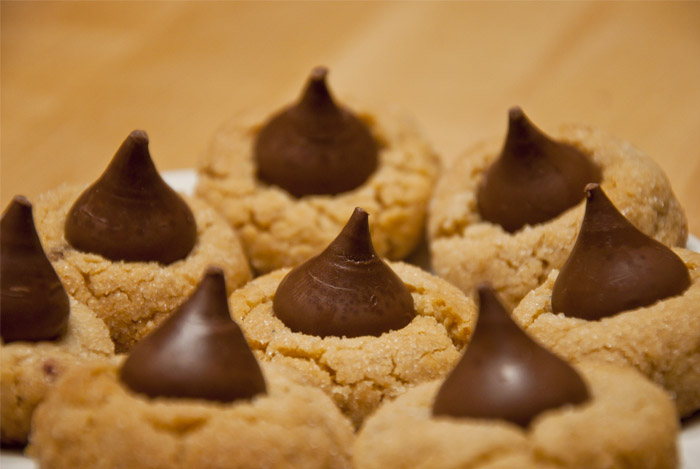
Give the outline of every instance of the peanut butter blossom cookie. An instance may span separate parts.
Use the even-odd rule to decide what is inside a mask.
[[[439,159],[413,124],[398,112],[353,110],[340,104],[332,95],[327,85],[325,68],[315,68],[299,100],[268,118],[260,115],[239,115],[223,126],[217,133],[200,167],[197,193],[216,207],[237,230],[254,270],[263,274],[282,267],[294,266],[321,252],[337,234],[356,206],[363,206],[372,216],[371,229],[376,249],[380,255],[395,260],[404,258],[414,250],[422,235],[427,203],[439,171]]]
[[[166,184],[156,170],[148,149],[148,138],[144,131],[136,130],[127,137],[100,178],[87,189],[63,186],[42,196],[36,206],[38,230],[50,260],[71,296],[94,310],[106,323],[119,352],[125,351],[152,330],[192,292],[200,274],[208,264],[217,263],[226,273],[229,291],[249,280],[251,273],[240,244],[234,232],[214,210],[197,198],[184,199]]]
[[[560,355],[574,362],[593,360],[634,367],[653,381],[667,389],[674,399],[680,415],[688,415],[700,408],[700,254],[680,248],[670,249],[639,231],[621,214],[598,185],[590,185],[587,189],[586,210],[581,229],[572,252],[560,271],[553,271],[542,285],[526,296],[512,314],[526,330]]]
[[[98,363],[75,370],[57,385],[55,390],[37,410],[29,453],[43,467],[59,468],[97,467],[202,468],[306,468],[351,467],[352,426],[321,391],[292,382],[282,369],[271,365],[260,367],[237,324],[232,321],[228,308],[223,271],[210,267],[198,287],[188,300],[156,330],[135,346],[120,367],[115,361]]]
[[[583,217],[584,186],[589,183],[600,183],[613,201],[631,222],[644,233],[667,245],[684,246],[687,239],[686,219],[665,175],[650,158],[629,144],[597,130],[577,125],[563,126],[553,137],[541,132],[518,107],[510,110],[507,136],[499,151],[499,141],[482,142],[463,154],[441,178],[430,203],[428,226],[429,243],[435,272],[465,291],[472,291],[480,281],[489,281],[506,304],[513,306],[531,290],[541,284],[552,270],[562,267],[574,243]]]
[[[45,254],[35,228],[30,201],[21,196],[16,196],[4,212],[0,224],[1,265],[0,278],[0,355],[1,359],[0,392],[0,424],[2,445],[22,445],[26,443],[33,411],[53,382],[70,368],[88,359],[113,354],[114,348],[104,323],[88,308],[70,299]]]
[[[355,468],[512,468],[672,468],[677,467],[676,441],[678,425],[673,406],[665,392],[632,370],[605,364],[582,364],[575,368],[539,345],[517,327],[490,288],[479,287],[479,318],[472,339],[460,361],[445,380],[422,384],[383,406],[367,420],[358,435],[354,449]]]
[[[291,270],[282,269],[258,278],[232,294],[230,300],[232,315],[240,324],[259,359],[286,365],[298,371],[302,381],[322,388],[352,420],[356,427],[385,399],[396,397],[415,384],[444,376],[456,361],[469,338],[476,314],[474,303],[453,286],[415,267],[400,263],[384,263],[373,248],[367,212],[357,208],[343,229],[323,252]]]

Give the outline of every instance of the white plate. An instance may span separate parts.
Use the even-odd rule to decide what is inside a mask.
[[[679,441],[679,450],[683,462],[682,469],[700,469],[700,413],[685,423]],[[192,195],[196,182],[196,174],[194,170],[188,169],[169,171],[163,173],[164,178],[174,189]],[[36,469],[37,467],[35,463],[22,455],[20,451],[7,450],[3,449],[0,453],[0,468],[5,469]],[[687,244],[687,248],[700,253],[700,240],[691,235]]]

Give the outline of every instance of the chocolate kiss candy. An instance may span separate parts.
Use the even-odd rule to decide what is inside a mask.
[[[0,224],[0,242],[1,248],[0,267],[0,334],[4,342],[51,340],[60,336],[66,331],[70,309],[68,296],[51,264],[45,254],[35,228],[30,202],[24,196],[16,196],[3,214]]]
[[[588,320],[595,320],[625,311],[652,304],[656,301],[680,294],[688,288],[691,282],[688,270],[682,260],[671,250],[659,242],[647,236],[632,225],[613,205],[598,184],[591,184],[586,187],[587,201],[585,215],[575,244],[569,257],[559,273],[552,292],[552,307],[554,312]]]
[[[415,314],[413,299],[404,283],[376,254],[370,236],[367,212],[360,208],[356,208],[350,219],[339,235],[322,253],[291,270],[278,286],[273,302],[274,314],[293,331],[318,336],[358,337],[366,335],[379,336],[385,332],[402,328],[411,322]]]
[[[257,176],[261,181],[281,187],[296,197],[314,194],[336,194],[353,189],[361,185],[377,167],[378,153],[377,143],[364,123],[351,112],[335,103],[326,85],[327,69],[320,67],[313,70],[305,90],[299,101],[271,118],[260,131],[254,146],[254,155],[257,166]]]
[[[514,232],[527,224],[532,225],[548,221],[583,200],[583,189],[587,183],[601,181],[601,172],[583,153],[571,145],[552,140],[530,122],[520,108],[514,107],[509,112],[508,134],[500,156],[486,172],[478,190],[477,198],[478,208],[483,219],[501,225],[506,231]]]
[[[539,345],[515,324],[490,287],[481,284],[478,289],[480,307],[478,321],[470,343],[462,358],[440,388],[433,404],[433,414],[464,418],[504,419],[526,428],[536,415],[544,411],[570,404],[581,404],[590,397],[585,383],[575,370],[566,362]]]
[[[148,138],[145,132],[136,129],[129,135],[117,151],[106,170],[96,182],[83,192],[71,208],[65,223],[65,238],[75,248],[82,251],[96,253],[114,261],[154,261],[166,264],[185,258],[193,248],[197,237],[197,227],[192,213],[182,198],[164,182],[153,164],[148,148]]]
[[[222,402],[229,402],[240,399],[249,399],[258,394],[266,392],[266,385],[260,368],[240,328],[231,318],[228,307],[224,276],[222,269],[210,267],[194,293],[157,329],[135,345],[121,368],[120,379],[132,390],[153,397],[169,397],[203,399]]]

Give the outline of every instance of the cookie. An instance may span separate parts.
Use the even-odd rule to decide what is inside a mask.
[[[353,436],[350,424],[321,391],[297,384],[286,377],[285,372],[263,364],[268,393],[248,401],[221,403],[194,399],[160,398],[152,399],[129,390],[118,380],[118,363],[103,362],[72,370],[56,387],[36,412],[34,423],[35,427],[27,452],[41,467],[62,468],[88,467],[215,468],[231,467],[246,468],[304,468],[351,467],[350,454]]]
[[[32,205],[24,196],[16,196],[3,213],[0,223],[0,365],[0,429],[2,445],[22,445],[26,443],[33,411],[53,382],[69,368],[91,358],[112,355],[114,348],[104,323],[91,311],[68,296],[44,251],[35,228]]]
[[[466,291],[472,291],[479,281],[489,281],[508,305],[513,306],[531,290],[544,281],[549,273],[564,263],[574,243],[584,212],[583,203],[578,203],[549,221],[525,226],[511,233],[496,223],[485,221],[479,212],[477,194],[485,173],[498,157],[502,141],[493,140],[476,145],[459,157],[439,181],[429,207],[428,234],[433,267],[436,273]],[[595,129],[578,125],[560,127],[554,136],[558,140],[578,149],[590,158],[602,172],[601,186],[621,212],[641,231],[667,245],[684,246],[687,238],[687,225],[684,213],[673,193],[666,177],[658,166],[646,155],[628,143]]]
[[[65,334],[56,340],[32,342],[23,341],[5,342],[0,343],[1,376],[0,381],[0,407],[2,440],[3,444],[22,445],[26,442],[34,409],[57,379],[73,368],[89,360],[108,357],[114,353],[114,346],[110,339],[106,325],[85,306],[72,299],[70,299],[70,313]]]
[[[575,363],[585,360],[604,362],[633,367],[670,392],[680,415],[688,415],[700,407],[700,315],[698,310],[700,303],[700,254],[680,248],[673,248],[674,252],[680,257],[690,272],[691,286],[680,295],[656,302],[652,304],[593,321],[569,317],[552,311],[551,302],[553,288],[560,271],[555,270],[551,272],[544,283],[525,297],[513,311],[513,316],[523,328],[558,354]]]
[[[68,211],[84,188],[64,185],[41,196],[35,206],[37,229],[48,256],[70,295],[93,310],[108,326],[118,352],[126,351],[141,338],[151,331],[191,293],[206,267],[211,264],[219,265],[226,274],[228,288],[232,290],[248,281],[251,273],[238,239],[226,222],[207,204],[196,198],[185,198],[192,210],[197,226],[197,241],[191,252],[183,259],[166,265],[156,262],[135,262],[113,261],[98,254],[83,252],[72,247],[65,239],[64,228]]]
[[[372,214],[371,230],[376,249],[381,256],[394,260],[402,259],[412,252],[422,237],[427,204],[439,171],[439,158],[413,122],[399,111],[381,108],[370,110],[357,106],[355,114],[358,120],[368,128],[378,147],[376,167],[362,183],[353,188],[330,194],[292,195],[300,187],[306,187],[310,182],[299,183],[287,190],[275,184],[262,182],[254,153],[255,145],[269,115],[252,113],[238,115],[227,122],[218,130],[198,170],[199,179],[196,192],[219,210],[238,233],[254,270],[261,273],[296,265],[321,251],[337,234],[356,206],[360,206]],[[357,166],[353,161],[349,169],[343,166],[336,173],[354,173],[353,166],[372,167],[370,163]],[[321,181],[329,176],[321,169]]]
[[[192,295],[152,333],[139,342],[121,364],[115,360],[87,366],[66,377],[36,413],[29,452],[44,467],[151,467],[155,468],[226,467],[350,467],[350,452],[353,436],[351,425],[321,391],[297,384],[288,378],[288,373],[272,365],[261,368],[238,325],[232,320],[228,307],[224,274],[220,268],[209,267]]]
[[[258,359],[283,364],[298,371],[305,382],[319,387],[325,391],[357,426],[385,400],[396,397],[415,384],[444,376],[454,364],[469,339],[476,317],[476,309],[472,301],[450,284],[414,266],[398,262],[388,264],[407,287],[414,301],[416,315],[410,323],[403,328],[384,333],[378,337],[367,335],[350,338],[329,336],[324,337],[294,332],[277,317],[273,310],[273,298],[280,283],[290,270],[284,269],[259,277],[232,294],[229,301],[232,315],[238,321]]]
[[[382,468],[513,468],[579,468],[583,467],[650,468],[676,468],[678,463],[676,440],[679,429],[673,406],[664,391],[632,370],[606,364],[582,363],[576,367],[588,384],[592,397],[587,403],[559,408],[542,413],[526,429],[502,420],[458,418],[432,415],[431,407],[442,382],[438,381],[422,384],[383,406],[368,419],[358,435],[354,449],[354,462],[357,469]]]

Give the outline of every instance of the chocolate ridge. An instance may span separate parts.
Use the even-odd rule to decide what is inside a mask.
[[[533,124],[518,106],[509,110],[508,132],[500,155],[486,171],[477,192],[478,209],[483,219],[502,226],[507,232],[514,232],[526,225],[533,225],[551,220],[583,200],[583,189],[587,183],[600,181],[602,176],[600,169],[581,151],[570,144],[553,140]]]
[[[310,195],[333,195],[351,190],[363,184],[376,169],[378,162],[378,145],[367,126],[348,109],[337,105],[326,84],[327,68],[317,67],[312,72],[305,88],[298,101],[270,118],[260,130],[254,143],[253,152],[259,180],[282,188],[295,197]]]
[[[0,334],[4,342],[52,340],[61,336],[66,332],[70,310],[69,298],[59,278],[44,251],[35,227],[31,203],[23,196],[15,196],[4,212],[0,224],[0,242],[1,246],[0,265]]]
[[[293,331],[318,336],[358,337],[367,335],[378,336],[386,332],[403,328],[412,321],[415,315],[413,299],[405,284],[377,254],[372,244],[368,221],[368,213],[360,208],[356,208],[345,227],[323,252],[291,270],[279,284],[273,300],[273,313]]]
[[[265,381],[260,368],[240,328],[230,316],[223,271],[217,267],[209,267],[197,288],[189,298],[167,319],[154,331],[134,346],[120,371],[120,378],[131,390],[153,397],[192,398],[223,402],[249,399],[266,392]]]
[[[552,296],[552,308],[554,312],[562,312],[567,316],[590,320],[596,320],[630,310],[649,305],[659,300],[682,294],[691,284],[689,272],[682,260],[670,249],[637,229],[618,211],[598,184],[589,184],[585,189],[587,201],[585,213],[577,239],[567,260],[562,267],[553,287]]]
[[[586,402],[590,397],[586,384],[573,367],[563,360],[538,344],[517,326],[498,299],[489,285],[482,284],[477,288],[479,299],[479,315],[473,335],[463,356],[441,386],[434,400],[432,412],[436,416],[448,416],[460,418],[503,419],[526,428],[535,417],[547,410]]]
[[[81,194],[70,209],[65,224],[65,238],[72,247],[81,251],[95,253],[114,261],[145,262],[152,261],[168,264],[184,258],[190,253],[196,242],[197,230],[195,219],[186,202],[162,179],[153,162],[148,147],[149,139],[144,131],[134,130],[124,141],[99,179]]]

